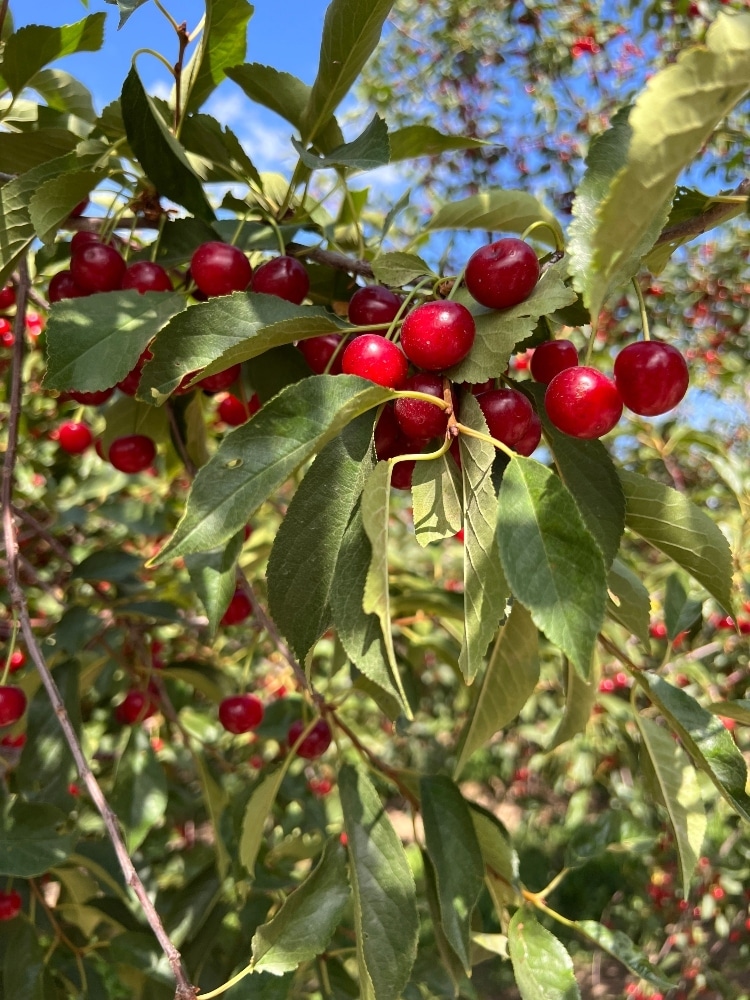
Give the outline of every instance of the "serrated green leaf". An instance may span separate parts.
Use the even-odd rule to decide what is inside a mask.
[[[466,136],[447,135],[428,125],[412,125],[390,132],[391,146],[391,163],[426,156],[434,157],[449,151],[481,148],[491,144],[486,141]]]
[[[509,590],[500,561],[496,532],[498,500],[491,476],[496,449],[488,442],[463,434],[459,439],[462,468],[464,516],[464,599],[465,619],[459,663],[466,681],[471,682],[479,669],[502,616]],[[474,396],[467,393],[461,403],[461,422],[467,427],[487,434],[487,426],[480,408]]]
[[[318,455],[297,490],[273,543],[267,573],[269,610],[302,662],[313,645],[330,624],[329,600],[339,552],[343,537],[366,480],[372,470],[371,447],[374,411],[356,419]]]
[[[404,849],[392,826],[378,794],[367,776],[346,764],[339,772],[339,786],[350,861],[350,877],[354,899],[354,918],[356,934],[360,1000],[400,1000],[415,960],[419,928],[415,884]]]
[[[8,930],[4,932],[4,956],[2,986],[2,992],[5,997],[22,997],[26,1000],[45,1000],[45,952],[39,939],[36,927],[30,920],[15,919]]]
[[[29,878],[44,874],[51,868],[64,862],[72,851],[79,834],[66,831],[67,814],[49,804],[28,803],[17,798],[6,805],[0,816],[0,875]]]
[[[636,574],[619,559],[615,559],[610,567],[607,583],[608,588],[607,615],[639,639],[648,648],[650,640],[649,632],[650,616],[650,597],[647,590]]]
[[[563,713],[548,746],[546,751],[552,751],[585,730],[590,718],[597,696],[599,677],[599,670],[595,654],[590,676],[588,680],[583,680],[568,661],[567,668],[566,697]]]
[[[51,179],[39,186],[32,197],[29,206],[30,219],[38,236],[46,243],[53,239],[60,225],[69,217],[71,212],[79,203],[87,198],[89,194],[106,175],[106,171],[95,171],[72,171]]]
[[[391,398],[392,392],[356,376],[330,376],[320,375],[289,386],[268,403],[248,422],[225,437],[211,460],[198,472],[192,487],[185,512],[174,533],[158,557],[159,561],[219,547],[244,526],[255,511],[289,476],[356,417]]]
[[[475,803],[469,803],[471,817],[484,862],[491,876],[503,880],[509,888],[520,891],[519,874],[520,861],[507,831],[501,822],[491,813]]]
[[[458,778],[473,753],[486,744],[491,737],[516,717],[534,690],[539,678],[538,631],[525,607],[516,601],[505,624],[498,635],[461,740],[459,753],[453,775]]]
[[[432,269],[418,255],[401,252],[388,252],[380,255],[373,260],[372,265],[373,272],[378,282],[393,287],[401,287],[422,277],[432,275]]]
[[[433,542],[454,536],[462,526],[462,496],[460,476],[454,459],[447,453],[439,458],[429,461],[416,462],[412,478],[413,522],[417,541],[423,547]]]
[[[118,30],[122,28],[133,12],[149,0],[105,0],[107,4],[115,5],[119,8],[120,18],[118,26]]]
[[[528,608],[535,623],[545,635],[567,655],[583,679],[588,678],[594,646],[604,617],[606,594],[606,577],[604,564],[598,545],[584,524],[572,496],[554,473],[531,459],[514,456],[506,469],[500,491],[497,528],[499,552],[505,575],[515,596]]]
[[[731,613],[732,559],[729,544],[721,531],[706,514],[681,493],[656,481],[635,473],[618,470],[626,498],[626,526],[677,563],[710,593],[727,611]]]
[[[429,232],[444,229],[477,229],[492,232],[523,232],[536,221],[546,221],[562,241],[562,231],[555,217],[533,196],[526,192],[502,189],[489,189],[478,194],[442,206],[430,220],[426,228]],[[535,238],[550,245],[555,245],[555,237],[541,226],[534,234]]]
[[[244,532],[238,532],[225,547],[209,552],[191,554],[185,557],[185,564],[198,597],[205,609],[209,620],[208,635],[210,641],[214,638],[220,621],[236,589],[236,565],[244,540]]]
[[[470,946],[471,918],[484,882],[484,864],[469,808],[457,786],[447,776],[423,776],[420,782],[420,797],[426,848],[435,870],[442,927],[448,941],[460,960],[467,975],[471,973]]]
[[[214,118],[206,114],[194,113],[184,120],[180,138],[185,150],[201,158],[203,162],[198,164],[193,161],[194,168],[206,183],[223,181],[234,182],[241,178],[262,188],[262,181],[256,168],[244,150],[237,137],[228,126],[223,126]],[[192,243],[184,256],[189,256],[196,243]],[[217,224],[216,231],[208,239],[215,239],[219,229]],[[245,231],[244,225],[240,233],[240,239]],[[244,248],[244,242],[241,238],[239,245]]]
[[[276,975],[295,970],[300,964],[311,960],[324,951],[340,921],[351,895],[351,890],[347,878],[345,852],[336,839],[330,839],[327,844],[319,864],[285,901],[272,920],[257,929],[252,940],[252,962],[255,969],[264,969]]]
[[[390,148],[386,121],[376,114],[362,134],[350,142],[340,145],[324,156],[319,156],[307,150],[302,143],[293,138],[292,143],[305,166],[312,170],[318,169],[343,168],[351,170],[371,170],[387,164],[390,159]]]
[[[49,128],[31,132],[0,132],[0,171],[16,174],[22,174],[53,159],[61,157],[75,149],[80,140],[79,136],[66,129],[58,128]]]
[[[39,93],[50,108],[78,118],[92,125],[96,119],[92,96],[89,90],[77,79],[65,71],[49,68],[38,71],[29,82],[28,86]],[[26,139],[31,138],[27,133]]]
[[[73,24],[56,27],[34,24],[19,28],[6,40],[2,63],[2,75],[13,96],[17,96],[30,82],[39,70],[58,59],[76,52],[96,51],[101,48],[104,38],[105,13],[92,14]]]
[[[127,744],[117,766],[116,781],[110,796],[111,804],[125,831],[126,846],[131,854],[136,851],[150,833],[163,819],[168,797],[167,777],[152,748],[149,735],[141,725],[134,725]]]
[[[668,724],[679,736],[685,749],[697,767],[709,776],[722,795],[743,819],[750,820],[750,796],[746,793],[747,777],[747,768],[743,757],[721,720],[702,707],[698,702],[683,690],[672,686],[660,677],[647,671],[642,671],[636,676],[648,697],[663,715]]]
[[[287,754],[287,759],[283,765],[267,773],[254,790],[247,804],[244,815],[239,845],[239,860],[246,868],[250,877],[253,878],[256,860],[262,843],[266,821],[276,799],[291,757]]]
[[[658,989],[671,989],[675,985],[658,972],[639,948],[637,948],[627,935],[621,931],[612,930],[595,921],[586,920],[575,922],[575,928],[586,937],[630,970],[635,976],[648,982]]]
[[[185,108],[186,113],[197,111],[224,78],[226,69],[240,65],[245,58],[247,26],[255,7],[245,0],[209,0],[206,4],[206,18],[201,44],[185,71],[185,78],[188,82],[188,97]]]
[[[46,332],[48,359],[45,388],[64,390],[96,391],[113,386],[131,371],[148,343],[165,324],[185,307],[185,297],[177,293],[153,292],[141,294],[134,290],[95,294],[82,299],[66,300],[53,304]]]
[[[695,770],[683,751],[675,741],[671,732],[641,714],[636,714],[636,721],[640,730],[644,748],[650,759],[664,806],[667,811],[674,835],[681,871],[684,897],[688,898],[691,878],[695,871],[705,836],[707,821]]]
[[[575,979],[572,960],[560,940],[539,923],[530,907],[522,907],[513,915],[508,928],[508,946],[516,981],[522,1000],[580,1000],[580,992]]]
[[[134,155],[160,195],[171,199],[205,221],[211,222],[215,217],[206,197],[200,180],[191,167],[182,147],[169,131],[152,100],[147,94],[134,67],[131,68],[122,87],[121,100],[122,116],[129,144]]]
[[[671,642],[682,632],[693,626],[701,614],[703,602],[694,598],[690,598],[678,574],[674,573],[667,578],[665,589],[664,604],[664,615],[668,638]]]

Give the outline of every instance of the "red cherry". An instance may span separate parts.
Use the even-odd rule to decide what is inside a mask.
[[[15,736],[7,735],[1,738],[0,739],[0,746],[4,746],[14,748],[21,748],[25,745],[27,737],[25,733],[22,733]]]
[[[394,319],[398,313],[403,301],[400,297],[382,285],[370,285],[357,289],[351,299],[348,308],[348,317],[350,322],[358,326],[368,326],[381,325],[386,329]]]
[[[112,291],[120,288],[126,266],[124,259],[112,246],[96,243],[91,243],[84,246],[72,256],[70,270],[74,281],[84,292],[91,293]]]
[[[470,351],[474,341],[476,329],[473,317],[467,308],[459,303],[445,300],[425,303],[406,315],[401,332],[401,345],[408,359],[421,369],[428,371],[442,371],[460,362]]]
[[[124,273],[121,286],[122,289],[135,289],[141,294],[151,291],[173,291],[173,285],[166,270],[159,264],[147,261],[139,261],[129,266]]]
[[[411,489],[413,474],[416,464],[416,460],[407,460],[405,461],[400,461],[394,464],[391,475],[391,485],[393,488],[406,491]]]
[[[81,216],[88,206],[89,202],[88,197],[80,202],[73,208],[69,214],[69,218],[77,218]]]
[[[244,424],[249,418],[248,408],[240,398],[231,394],[227,394],[220,402],[217,411],[219,418],[227,424],[234,427]],[[258,398],[254,396],[253,399]]]
[[[10,309],[15,303],[16,299],[15,288],[11,283],[0,289],[0,310]]]
[[[88,392],[75,390],[67,392],[67,398],[80,404],[85,405],[100,405],[108,400],[115,392],[114,387],[97,391]]]
[[[468,391],[477,396],[482,394],[495,388],[495,380],[491,378],[481,383],[471,383],[465,382],[461,383],[461,386],[464,391]]]
[[[236,247],[225,243],[212,241],[199,246],[192,256],[190,267],[192,277],[199,290],[209,297],[229,294],[236,291],[244,291],[248,286],[252,277],[252,269],[244,253]]]
[[[141,354],[134,368],[121,381],[117,383],[117,388],[127,395],[134,396],[138,388],[143,368],[147,361],[153,357],[152,353],[147,347]]]
[[[21,669],[25,665],[26,657],[23,651],[19,649],[15,649],[11,656],[9,664],[9,672],[13,673]]]
[[[218,713],[221,724],[227,731],[236,734],[242,734],[254,729],[261,723],[264,715],[264,709],[263,704],[259,698],[251,694],[242,694],[225,698],[220,703]]]
[[[197,386],[206,392],[211,393],[224,391],[238,379],[241,373],[241,364],[235,364],[224,370],[205,377],[198,382]]]
[[[102,243],[101,237],[98,233],[81,230],[74,234],[70,242],[71,256],[81,250],[84,246],[97,243]]]
[[[51,304],[65,299],[70,299],[80,297],[86,297],[89,293],[77,285],[70,270],[65,269],[56,273],[50,280],[48,288],[48,299]]]
[[[614,428],[622,414],[622,400],[613,381],[594,368],[581,366],[563,370],[549,383],[545,396],[545,406],[549,417],[554,426],[565,433],[581,439],[599,438]]]
[[[314,337],[298,342],[297,346],[311,370],[315,374],[323,374],[328,367],[331,358],[337,350],[343,338],[336,334],[328,334]],[[342,373],[342,351],[339,351],[328,372],[335,375]]]
[[[221,620],[221,625],[230,626],[238,624],[247,619],[252,614],[252,605],[247,595],[241,589],[236,589],[224,614]]]
[[[13,347],[15,340],[13,326],[6,318],[0,318],[0,342],[2,346],[9,349]]]
[[[154,701],[149,692],[138,689],[133,689],[127,692],[123,701],[119,703],[115,710],[115,716],[117,721],[125,725],[130,725],[140,722],[153,715],[157,710],[158,706]]]
[[[469,259],[465,273],[465,284],[472,297],[482,305],[495,309],[509,308],[528,298],[539,279],[540,266],[533,248],[522,240],[515,238],[505,238],[475,250]]]
[[[110,463],[119,471],[132,474],[143,471],[151,465],[156,455],[156,447],[152,439],[145,435],[135,434],[121,437],[113,441],[109,447],[108,458]]]
[[[400,398],[395,403],[395,415],[402,432],[409,438],[425,441],[445,434],[448,419],[445,410],[428,402],[409,398]],[[403,386],[404,390],[417,391],[443,399],[443,382],[439,376],[427,373],[419,373],[407,379]]]
[[[522,436],[512,447],[518,454],[528,457],[534,452],[540,443],[542,434],[542,428],[541,421],[536,412],[532,412],[532,416],[527,428]]]
[[[295,258],[284,255],[265,262],[254,273],[252,279],[252,290],[257,293],[270,294],[295,304],[301,304],[309,292],[310,282],[309,276],[303,264]]]
[[[408,366],[407,360],[403,353],[396,345],[377,334],[364,334],[351,341],[344,351],[342,359],[342,371],[346,374],[358,375],[383,386],[395,389],[401,388],[407,376]]]
[[[9,892],[0,891],[0,921],[8,921],[17,917],[21,909],[22,903],[20,894],[17,891],[13,890]]]
[[[477,400],[486,420],[490,434],[509,447],[513,447],[522,440],[528,429],[533,417],[533,408],[530,402],[522,393],[510,388],[501,388],[482,394]]]
[[[571,341],[565,340],[553,340],[542,343],[535,348],[531,361],[530,368],[533,380],[547,385],[557,373],[572,367],[578,366],[579,362],[577,349]]]
[[[387,403],[378,419],[374,429],[374,446],[378,460],[384,460],[400,453],[397,446],[401,436],[400,428],[392,403]]]
[[[26,695],[21,688],[10,685],[4,685],[0,687],[0,727],[12,725],[22,717],[26,709],[27,701]]]
[[[58,440],[62,449],[68,453],[73,455],[82,453],[90,446],[93,440],[92,432],[86,424],[75,422],[66,422],[59,427],[58,434]]]
[[[328,723],[323,719],[319,719],[307,735],[302,741],[296,751],[297,755],[306,759],[314,759],[321,756],[329,746],[332,738]],[[302,720],[296,720],[288,727],[287,742],[290,747],[295,743],[306,727]]]
[[[614,380],[625,406],[639,415],[654,416],[662,414],[670,410],[680,402],[687,390],[689,379],[687,364],[681,353],[671,345],[652,340],[633,343],[624,348],[617,356],[614,363]]]

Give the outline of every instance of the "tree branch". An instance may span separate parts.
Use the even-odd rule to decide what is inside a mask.
[[[301,244],[289,243],[286,248],[287,252],[292,256],[304,258],[339,270],[343,270],[353,274],[365,277],[374,277],[374,272],[369,262],[347,256],[337,252],[307,247]]]
[[[667,244],[679,241],[686,241],[701,235],[737,214],[737,205],[718,202],[699,215],[664,229],[656,241],[655,246]],[[750,178],[745,178],[731,194],[736,197],[750,196]]]

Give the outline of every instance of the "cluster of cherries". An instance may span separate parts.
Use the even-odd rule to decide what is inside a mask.
[[[12,726],[24,715],[27,705],[27,699],[23,690],[16,685],[3,683],[0,687],[0,729]],[[22,669],[26,662],[26,657],[23,651],[15,648],[6,664],[7,668],[4,672],[0,663],[0,675],[4,673],[12,674]],[[0,738],[0,746],[18,747],[24,745],[20,737],[14,737],[6,735]]]

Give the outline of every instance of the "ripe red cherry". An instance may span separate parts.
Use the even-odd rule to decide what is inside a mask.
[[[72,238],[70,244],[71,255],[76,253],[87,245],[102,242],[101,236],[98,233],[82,230],[75,233]]]
[[[10,685],[0,686],[0,727],[12,725],[22,717],[26,709],[27,701],[26,696],[22,689],[18,687]]]
[[[578,366],[579,362],[577,349],[571,341],[565,340],[553,340],[542,343],[535,348],[531,361],[530,369],[533,379],[540,383],[547,384],[561,371],[573,367]]]
[[[9,664],[9,672],[13,673],[21,669],[25,665],[26,657],[23,651],[19,649],[15,649],[11,656]]]
[[[156,713],[158,707],[148,691],[133,689],[127,692],[123,701],[119,703],[115,710],[115,717],[121,724],[128,725],[140,722]]]
[[[672,345],[652,340],[633,343],[624,348],[617,356],[614,363],[614,380],[625,406],[637,414],[645,416],[657,416],[670,410],[681,401],[687,390],[689,379],[687,364],[681,353]]]
[[[190,270],[193,279],[201,292],[209,297],[229,294],[236,291],[244,291],[248,286],[252,277],[252,269],[244,253],[235,246],[216,241],[212,241],[199,246],[191,258]]]
[[[257,293],[270,294],[295,304],[301,304],[309,292],[310,282],[309,276],[303,264],[295,258],[284,255],[265,262],[257,268],[252,277],[252,290]]]
[[[474,341],[476,330],[473,317],[467,308],[459,303],[445,300],[425,303],[406,315],[401,332],[401,345],[406,356],[416,366],[427,371],[443,371],[460,362],[470,351]]]
[[[236,734],[242,734],[255,729],[262,721],[264,714],[263,704],[259,698],[251,694],[242,694],[225,698],[220,703],[218,713],[221,724],[227,731]]]
[[[125,261],[114,247],[98,243],[91,243],[84,246],[72,256],[70,269],[73,280],[86,293],[106,292],[119,289],[126,269]]]
[[[391,485],[393,488],[406,491],[411,489],[412,485],[413,473],[416,466],[416,460],[407,460],[395,463],[392,469],[391,478]]]
[[[22,903],[20,894],[17,891],[13,890],[9,892],[0,891],[0,921],[8,921],[17,917],[21,909]]]
[[[545,396],[545,406],[549,417],[554,426],[571,436],[583,439],[599,438],[610,431],[616,425],[622,414],[623,402],[613,381],[596,369],[581,366],[564,370],[554,377],[548,386]]]
[[[512,447],[522,440],[528,429],[533,417],[533,408],[530,402],[522,393],[510,388],[500,388],[480,395],[477,400],[486,420],[490,434],[507,446]]]
[[[197,386],[206,392],[213,393],[223,391],[229,388],[239,377],[241,373],[241,364],[235,364],[224,370],[205,377],[198,382]]]
[[[220,419],[227,424],[234,427],[242,425],[248,420],[250,415],[255,412],[260,408],[260,402],[257,395],[253,395],[247,406],[240,398],[231,394],[227,394],[220,402],[217,409],[217,413]]]
[[[377,334],[364,334],[351,341],[344,351],[342,359],[342,371],[346,374],[357,375],[370,380],[382,386],[397,389],[401,388],[407,376],[408,362],[404,354],[396,345]]]
[[[79,454],[85,451],[91,444],[93,440],[92,432],[86,424],[75,422],[66,422],[61,425],[58,430],[58,442],[63,450],[72,455]]]
[[[465,285],[475,301],[489,308],[502,309],[516,305],[529,297],[540,276],[540,266],[533,248],[522,240],[515,238],[505,238],[475,250],[469,259],[465,273]]]
[[[76,218],[80,217],[89,205],[89,199],[85,199],[80,202],[73,208],[69,214],[69,218]]]
[[[396,418],[395,411],[392,403],[387,403],[378,419],[374,429],[374,446],[378,460],[384,460],[401,453],[397,446],[400,438],[402,437],[399,424]]]
[[[134,474],[145,470],[151,465],[156,455],[156,447],[152,439],[145,435],[135,434],[121,437],[113,441],[109,447],[108,460],[116,469],[125,473]]]
[[[162,266],[156,263],[148,261],[139,261],[127,267],[122,280],[121,289],[135,289],[141,294],[151,291],[173,291],[173,286],[168,274]]]
[[[221,620],[221,624],[227,626],[236,625],[247,619],[252,614],[252,605],[247,595],[241,589],[236,589],[224,614]]]
[[[4,347],[10,349],[12,348],[15,342],[14,332],[12,324],[6,318],[0,318],[0,343]]]
[[[522,437],[511,447],[519,454],[526,457],[530,456],[536,449],[541,441],[542,431],[542,427],[540,419],[536,412],[532,412],[532,416],[527,428]]]
[[[89,293],[78,286],[73,278],[71,271],[67,268],[56,273],[50,280],[48,288],[48,299],[51,304],[62,300],[88,296]]]
[[[336,334],[327,334],[314,337],[298,342],[297,346],[311,370],[315,374],[324,374],[328,366],[331,358],[337,350],[343,338]],[[339,351],[328,372],[335,375],[342,373],[342,351]]]
[[[395,401],[395,415],[401,430],[406,436],[415,440],[425,441],[445,434],[448,418],[445,410],[438,406],[425,401],[407,398],[401,398]],[[443,381],[438,375],[427,373],[418,373],[405,381],[404,390],[418,391],[443,400]]]
[[[370,285],[358,289],[351,298],[348,308],[348,317],[350,322],[358,326],[368,326],[381,325],[386,328],[395,318],[403,302],[402,298],[383,286],[379,285]]]
[[[15,289],[11,283],[0,289],[0,310],[10,309],[14,305],[16,300]]]
[[[121,381],[117,383],[117,388],[127,395],[133,396],[137,391],[143,368],[147,362],[153,357],[152,353],[147,347],[141,354],[134,368]]]
[[[330,745],[332,737],[328,723],[323,719],[319,719],[307,735],[302,741],[296,751],[297,755],[306,759],[314,759],[321,756]],[[289,727],[287,737],[288,746],[292,747],[306,727],[302,720],[296,720]]]
[[[100,405],[108,400],[115,392],[114,387],[97,391],[87,392],[74,390],[67,392],[67,398],[80,404],[85,405]]]

